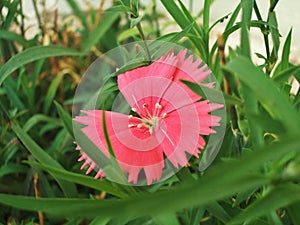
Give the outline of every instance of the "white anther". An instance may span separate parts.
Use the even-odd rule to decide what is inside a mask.
[[[147,104],[145,103],[141,106],[144,108],[148,107],[147,106]]]
[[[132,108],[130,109],[134,112],[137,112],[137,109],[136,108]]]
[[[138,130],[139,129],[142,128],[143,124],[141,124],[141,123],[137,125]]]
[[[134,116],[130,115],[128,117],[129,119],[133,117]]]
[[[128,128],[131,128],[135,126],[134,124],[128,124]]]
[[[155,106],[155,108],[160,109],[162,109],[162,106],[158,103],[156,103]]]
[[[165,118],[167,115],[167,113],[163,113],[162,118]]]

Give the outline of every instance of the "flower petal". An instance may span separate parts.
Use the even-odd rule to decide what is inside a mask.
[[[136,183],[138,175],[143,168],[146,172],[146,178],[148,183],[152,183],[152,181],[161,177],[162,169],[164,165],[163,149],[161,148],[159,140],[157,138],[159,135],[151,135],[145,139],[140,139],[135,135],[131,131],[128,127],[129,119],[126,115],[114,112],[105,111],[107,132],[111,135],[109,136],[115,156],[120,166],[124,172],[128,173],[128,182],[132,181]],[[101,151],[109,158],[109,154],[103,131],[102,115],[103,111],[99,110],[91,110],[87,111],[83,111],[87,115],[76,117],[74,120],[87,126],[81,129],[84,133],[98,148]],[[149,173],[149,168],[156,168],[156,173]],[[101,167],[101,164],[96,166]],[[91,165],[91,162],[87,163]]]

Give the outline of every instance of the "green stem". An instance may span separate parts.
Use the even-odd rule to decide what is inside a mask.
[[[209,33],[210,29],[209,28],[210,12],[210,8],[211,0],[205,0],[204,2],[204,6],[203,23],[203,27],[204,33],[203,40],[205,51],[205,61],[208,62],[209,56]]]
[[[20,0],[20,4],[19,2],[20,6],[21,16],[21,27],[20,25],[21,32],[21,34],[24,38],[25,36],[24,20],[23,7],[23,2],[24,1]]]
[[[266,55],[269,60],[270,55],[270,51],[268,35],[267,30],[268,30],[268,26],[261,25],[260,28],[261,31],[263,35],[266,51]],[[257,4],[255,0],[254,3],[254,10],[256,15],[258,19],[262,21],[263,20],[261,15]]]
[[[156,12],[157,4],[156,0],[152,0],[153,4],[152,12],[154,19],[156,33],[156,37],[160,37],[161,36],[160,31],[159,23],[158,19],[157,10]]]
[[[146,53],[149,63],[151,63],[151,57],[149,49],[147,43],[146,43],[144,34],[140,23],[139,22],[136,26],[139,32],[143,42],[146,52]]]
[[[280,0],[271,0],[271,5],[269,11],[269,12],[273,12],[276,6],[279,1]]]
[[[203,23],[203,28],[205,33],[208,33],[209,31],[209,25],[210,9],[210,0],[205,0],[204,3],[204,8]]]
[[[36,4],[37,4],[36,0],[32,0],[33,5],[36,16],[38,23],[39,28],[41,31],[43,37],[44,35],[44,31],[41,19],[39,14],[38,9]]]

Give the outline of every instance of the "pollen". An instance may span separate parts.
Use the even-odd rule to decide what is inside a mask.
[[[161,105],[158,103],[156,103],[155,106],[155,108],[160,109],[162,109],[162,105]]]

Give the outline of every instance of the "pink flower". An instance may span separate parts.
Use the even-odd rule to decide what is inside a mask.
[[[116,112],[105,111],[106,125],[115,156],[122,170],[128,174],[128,182],[137,183],[142,169],[146,177],[148,186],[154,181],[161,179],[166,158],[175,168],[189,166],[187,154],[197,157],[206,144],[201,135],[209,135],[216,132],[211,127],[218,126],[221,118],[208,114],[212,111],[223,107],[223,105],[211,103],[207,100],[198,101],[202,99],[179,80],[185,80],[197,83],[203,82],[211,73],[200,59],[193,61],[193,55],[186,58],[187,50],[182,50],[176,55],[171,51],[167,56],[163,56],[148,66],[133,69],[118,76],[118,87],[123,96],[138,116],[121,114]],[[82,131],[108,158],[110,157],[104,135],[102,120],[103,110],[88,110],[82,112],[87,115],[75,117],[75,121],[85,125]],[[92,159],[83,152],[80,160],[86,160],[82,167],[89,165],[88,173],[95,169],[99,169],[102,165],[96,165]],[[101,178],[104,171],[100,170],[96,176]],[[214,83],[204,84],[210,88],[214,87]]]

